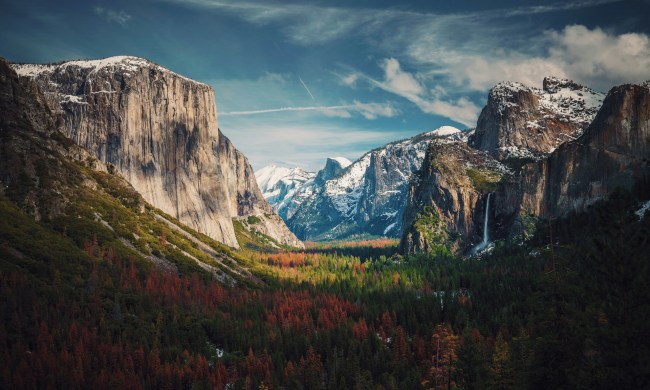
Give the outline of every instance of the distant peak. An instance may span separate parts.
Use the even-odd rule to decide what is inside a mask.
[[[462,132],[460,130],[452,126],[442,126],[428,133],[427,134],[427,135],[440,136],[445,136],[454,134]]]
[[[530,88],[524,84],[519,82],[507,81],[502,81],[497,84],[491,89],[491,93],[506,92],[517,92],[523,90],[530,90]]]
[[[551,76],[544,78],[543,83],[543,90],[549,93],[556,93],[562,89],[575,90],[579,90],[588,89],[588,88],[573,81],[568,79]]]
[[[345,168],[350,165],[351,165],[351,161],[344,157],[338,156],[336,157],[328,157],[328,160],[331,160],[336,162],[342,167],[340,168]]]

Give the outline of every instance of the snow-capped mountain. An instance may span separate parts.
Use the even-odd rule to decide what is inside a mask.
[[[316,176],[315,172],[308,172],[299,167],[294,168],[280,167],[275,165],[271,165],[262,168],[255,172],[256,179],[264,197],[267,201],[278,213],[285,221],[291,215],[293,199],[296,194],[306,183],[311,184]]]
[[[331,157],[326,160],[325,167],[316,173],[312,172],[308,172],[299,167],[293,168],[279,167],[275,165],[267,166],[255,172],[256,178],[259,186],[266,200],[278,213],[282,218],[286,220],[290,219],[302,204],[306,201],[311,198],[315,191],[322,186],[327,181],[338,175],[345,168],[351,164],[349,160],[343,157]]]
[[[608,196],[618,187],[635,192],[640,199],[649,199],[647,183],[650,171],[647,161],[650,149],[650,84],[633,85],[629,84],[613,87],[606,96],[567,80],[546,77],[543,90],[527,87],[518,83],[500,83],[491,90],[486,107],[482,111],[475,132],[466,141],[442,143],[432,142],[420,170],[413,175],[405,213],[401,248],[404,253],[433,252],[443,245],[454,251],[467,253],[483,238],[502,239],[522,234],[531,218],[559,218],[573,212],[583,211],[598,201]]]
[[[305,196],[302,204],[287,221],[290,229],[300,237],[311,240],[347,238],[356,235],[369,235],[399,237],[401,231],[402,219],[410,177],[415,170],[419,169],[430,141],[435,138],[445,139],[459,137],[461,132],[457,129],[446,126],[405,140],[390,143],[367,153],[346,168],[335,177],[326,180],[319,186],[316,179],[310,196]]]
[[[531,87],[515,82],[503,82],[498,84],[490,91],[487,104],[480,114],[475,133],[469,140],[470,146],[486,151],[499,160],[518,158],[538,160],[547,156],[563,143],[578,138],[591,123],[602,104],[605,95],[569,80],[552,77],[546,77],[543,82],[543,89]]]

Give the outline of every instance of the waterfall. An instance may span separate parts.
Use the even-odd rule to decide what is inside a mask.
[[[476,254],[480,252],[486,248],[489,243],[489,228],[488,230],[489,215],[490,201],[491,193],[488,193],[485,210],[482,242],[473,248],[472,254]]]

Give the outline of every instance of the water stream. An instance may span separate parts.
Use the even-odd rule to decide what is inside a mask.
[[[489,217],[490,201],[491,193],[488,193],[487,198],[485,210],[482,242],[475,246],[472,251],[472,254],[476,254],[479,253],[487,247],[489,243],[489,231],[488,227]]]

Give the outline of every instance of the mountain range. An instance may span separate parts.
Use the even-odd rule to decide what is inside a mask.
[[[316,175],[296,168],[265,167],[256,173],[265,197],[284,219],[291,230],[302,240],[346,239],[373,236],[399,237],[404,253],[428,252],[443,247],[466,254],[487,236],[500,239],[525,234],[531,219],[559,217],[573,211],[579,211],[610,193],[617,186],[632,190],[648,180],[647,149],[648,138],[645,99],[648,84],[615,87],[606,95],[566,79],[546,77],[541,89],[513,82],[502,82],[490,90],[486,105],[479,117],[476,128],[462,131],[448,126],[372,150],[347,166],[338,166],[330,159],[322,171],[339,172],[324,181],[315,180]],[[275,176],[275,186],[269,186],[268,176]],[[487,194],[495,194],[488,210]]]
[[[142,58],[121,56],[97,60],[73,61],[45,65],[11,64],[18,77],[32,81],[29,88],[40,90],[42,103],[54,114],[61,133],[106,167],[107,171],[123,177],[148,203],[190,227],[234,248],[240,248],[242,235],[264,237],[268,245],[302,247],[302,240],[331,240],[382,236],[400,238],[404,253],[428,252],[443,247],[465,254],[487,236],[496,239],[525,234],[530,218],[554,218],[583,209],[618,187],[635,190],[648,180],[647,84],[616,86],[606,96],[569,80],[547,77],[541,89],[505,81],[491,89],[475,129],[463,131],[447,126],[371,150],[352,163],[343,157],[328,158],[320,172],[272,166],[253,171],[248,161],[219,130],[214,90]],[[33,214],[40,218],[36,199],[31,199]],[[60,204],[47,212],[64,212]]]
[[[461,131],[448,125],[438,129],[417,135],[411,138],[390,143],[367,153],[352,163],[341,157],[327,159],[325,166],[310,181],[306,181],[293,192],[270,189],[264,195],[286,221],[289,227],[301,240],[320,240],[343,239],[354,237],[377,236],[399,237],[401,233],[403,211],[406,204],[406,194],[411,174],[419,168],[424,158],[426,148],[430,141],[437,138],[461,139]],[[278,168],[266,167],[256,172],[260,186],[264,188],[269,181],[265,179],[271,171],[280,176],[287,172],[279,182],[296,182],[292,176],[299,168],[283,171]],[[275,192],[286,195],[280,199],[275,197]]]
[[[650,180],[650,104],[650,85],[623,85],[612,88],[599,105],[601,97],[587,88],[570,81],[552,78],[544,80],[544,92],[518,84],[506,83],[497,85],[490,93],[475,130],[467,141],[446,145],[432,141],[420,170],[415,174],[410,187],[401,248],[406,253],[428,252],[443,248],[466,252],[479,243],[485,234],[494,240],[526,235],[536,219],[552,219],[583,211],[600,199],[604,199],[617,188],[633,191],[641,200],[650,198],[647,184]],[[487,202],[492,193],[492,203]]]

